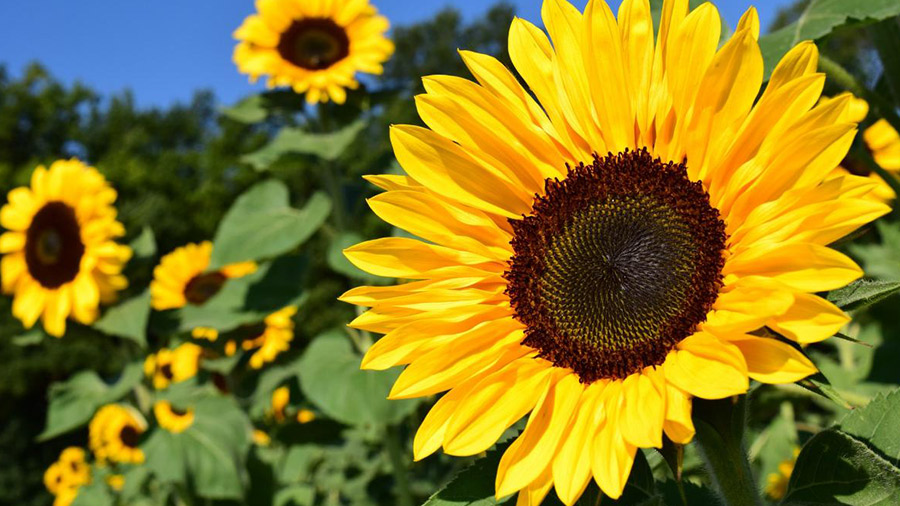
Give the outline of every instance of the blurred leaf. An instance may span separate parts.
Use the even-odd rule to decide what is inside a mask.
[[[39,344],[43,341],[46,334],[41,329],[35,328],[34,329],[27,331],[23,334],[16,336],[12,338],[12,343],[17,346],[25,347]]]
[[[146,464],[161,480],[185,483],[187,479],[198,496],[209,499],[242,499],[246,480],[245,463],[250,444],[251,424],[233,398],[210,396],[199,400],[195,406],[195,419],[193,424],[182,433],[173,434],[159,427],[143,446],[146,454]]]
[[[327,161],[336,160],[353,142],[366,125],[365,121],[358,120],[337,131],[328,133],[310,133],[301,128],[283,128],[270,143],[259,150],[241,157],[243,161],[251,165],[257,170],[265,170],[282,156],[286,154],[293,154],[312,155]]]
[[[103,481],[96,482],[80,487],[74,501],[72,501],[71,506],[112,506],[115,504],[114,499],[107,485]]]
[[[844,311],[853,311],[861,309],[879,302],[884,299],[900,292],[900,281],[882,281],[861,279],[843,288],[829,292],[827,296],[828,300],[836,305]]]
[[[220,292],[202,306],[189,306],[157,316],[157,331],[161,333],[187,332],[197,327],[209,327],[225,333],[242,325],[258,323],[270,314],[286,306],[300,304],[303,294],[304,279],[307,262],[305,256],[283,256],[272,262],[260,265],[256,272],[242,278],[229,280]]]
[[[331,201],[323,192],[315,192],[301,210],[290,207],[288,190],[285,184],[276,180],[268,180],[254,186],[236,200],[221,222],[215,237],[210,269],[218,269],[228,264],[273,257],[293,250],[312,236],[325,221],[331,210]]]
[[[486,456],[477,460],[471,465],[457,474],[450,482],[426,501],[422,506],[491,506],[510,502],[510,497],[499,500],[494,499],[495,483],[498,464],[509,443],[497,445],[487,452]]]
[[[258,94],[254,94],[241,100],[236,104],[230,107],[221,109],[222,115],[236,121],[247,124],[262,122],[267,116],[267,111],[265,107],[266,102],[264,97]]]
[[[824,397],[830,400],[845,409],[852,409],[853,406],[846,401],[834,388],[828,379],[823,373],[819,372],[802,380],[797,382],[798,385]]]
[[[278,466],[278,479],[281,484],[288,484],[309,481],[312,468],[315,463],[323,457],[324,451],[320,446],[313,444],[291,446],[284,457],[284,459]]]
[[[418,400],[388,400],[387,396],[400,371],[396,369],[385,371],[360,371],[361,356],[354,352],[344,331],[335,329],[316,337],[308,347],[299,364],[301,388],[307,398],[331,418],[349,425],[381,425],[398,423],[414,410]]]
[[[885,280],[900,280],[900,225],[883,221],[876,222],[876,227],[882,240],[880,244],[851,244],[848,249],[854,256],[860,259],[865,272],[869,276]]]
[[[384,284],[392,282],[392,279],[373,275],[361,270],[352,264],[343,254],[343,250],[358,243],[363,242],[363,238],[358,234],[354,232],[346,232],[341,234],[329,244],[326,260],[331,269],[352,279],[368,284]]]
[[[298,484],[282,489],[276,493],[274,501],[274,506],[312,506],[315,498],[315,489],[310,485],[304,485]]]
[[[795,448],[799,447],[798,437],[793,407],[790,402],[782,402],[779,415],[767,426],[763,430],[752,444],[749,451],[752,460],[758,462],[759,466],[758,480],[760,487],[764,487],[769,475],[778,471],[778,466],[784,461],[793,458]]]
[[[157,252],[157,246],[155,236],[151,228],[145,225],[142,230],[141,234],[130,243],[129,245],[133,251],[133,260],[146,260],[155,256]]]
[[[865,407],[848,414],[840,425],[840,429],[829,429],[814,436],[804,447],[793,471],[784,504],[844,504],[852,506],[892,505],[900,503],[900,469],[897,464],[900,457],[900,426],[895,422],[900,415],[900,391],[895,391],[886,396],[880,396]]]
[[[769,76],[783,55],[799,42],[806,40],[816,40],[829,34],[835,29],[852,21],[869,22],[878,21],[900,14],[900,3],[896,0],[811,0],[796,22],[781,28],[760,38],[759,41],[765,64],[765,77]]]
[[[133,341],[143,348],[147,346],[146,332],[151,310],[149,289],[142,294],[109,309],[105,313],[93,326],[97,329],[107,334],[128,339]]]
[[[876,24],[870,27],[869,32],[884,69],[882,75],[888,90],[894,101],[900,100],[900,38],[898,34],[900,30],[900,16]]]
[[[81,371],[65,382],[52,385],[50,391],[50,398],[45,429],[38,437],[41,442],[80,427],[88,422],[96,410],[103,405],[117,401],[128,393],[141,381],[143,374],[141,362],[133,362],[124,369],[117,382],[111,385],[106,383],[93,371]]]

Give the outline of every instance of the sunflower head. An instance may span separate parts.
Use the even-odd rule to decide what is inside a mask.
[[[0,275],[3,293],[14,294],[13,314],[29,329],[41,318],[47,334],[59,337],[64,335],[69,317],[83,324],[91,324],[98,318],[99,304],[115,302],[117,292],[127,287],[127,279],[120,273],[132,254],[130,247],[117,244],[115,240],[124,234],[124,227],[116,219],[115,201],[116,193],[97,170],[77,160],[55,161],[48,169],[40,165],[33,173],[30,186],[16,188],[9,193],[7,204],[0,208],[0,224],[8,231],[0,235]]]
[[[71,491],[77,491],[78,488],[91,482],[91,474],[90,465],[85,461],[86,453],[82,448],[70,447],[63,450],[57,460],[45,471],[43,479],[45,486],[49,492],[58,497],[69,497]]]
[[[859,266],[827,245],[890,211],[887,206],[866,197],[876,185],[856,175],[828,176],[845,156],[856,133],[849,94],[818,104],[825,76],[816,72],[818,55],[815,45],[804,41],[785,55],[764,90],[757,11],[746,12],[731,38],[720,46],[721,19],[711,2],[690,10],[688,0],[665,0],[658,27],[654,27],[649,0],[623,0],[617,18],[603,0],[591,0],[583,13],[564,0],[545,0],[541,15],[549,33],[521,19],[513,20],[509,41],[510,57],[525,84],[493,57],[464,51],[460,54],[477,82],[449,76],[430,76],[415,104],[427,128],[399,125],[390,132],[395,155],[407,174],[369,177],[386,192],[368,200],[375,214],[420,238],[390,237],[363,243],[344,250],[352,264],[376,275],[413,280],[400,286],[354,288],[340,298],[367,308],[350,326],[386,335],[369,349],[361,365],[372,370],[405,365],[389,397],[408,398],[445,393],[424,420],[413,443],[416,460],[443,448],[448,455],[471,456],[487,450],[518,420],[528,415],[527,426],[501,457],[495,486],[497,498],[519,492],[519,504],[539,504],[552,487],[565,505],[575,504],[592,478],[608,497],[620,497],[638,448],[662,447],[665,438],[682,445],[693,438],[692,398],[719,399],[746,393],[751,378],[764,383],[792,383],[817,371],[799,346],[832,337],[850,318],[817,294],[842,287],[862,276]]]
[[[290,389],[286,386],[282,386],[273,391],[272,397],[272,409],[271,413],[274,419],[278,422],[284,421],[286,417],[286,410],[290,401]]]
[[[144,462],[144,454],[139,446],[142,436],[147,426],[142,416],[133,408],[117,404],[111,404],[102,407],[94,416],[89,424],[89,445],[96,458],[101,462],[131,463],[139,464]]]
[[[253,262],[245,262],[226,266],[217,271],[208,271],[213,246],[211,242],[206,241],[198,244],[192,243],[176,249],[162,258],[159,265],[154,269],[154,277],[150,287],[152,307],[157,310],[163,310],[180,308],[189,304],[199,306],[204,304],[221,290],[229,279],[239,278],[254,273],[258,266]]]
[[[243,341],[242,346],[244,350],[256,350],[250,357],[250,366],[255,369],[260,369],[267,363],[273,362],[279,354],[290,349],[290,345],[294,337],[294,325],[293,318],[297,312],[297,306],[288,306],[266,317],[262,334],[254,338]]]
[[[234,51],[234,60],[241,72],[249,75],[253,82],[262,75],[267,75],[269,87],[290,86],[298,93],[305,93],[308,103],[324,102],[330,99],[339,104],[345,101],[347,88],[353,89],[357,87],[356,73],[381,74],[383,62],[393,53],[394,46],[384,35],[390,26],[387,19],[377,14],[377,10],[365,0],[262,0],[257,2],[258,13],[248,17],[233,35],[239,42]]]
[[[153,407],[154,414],[159,425],[168,431],[174,433],[181,433],[192,425],[194,421],[194,412],[192,408],[182,409],[173,406],[169,401],[162,400],[156,402]]]
[[[167,388],[170,384],[181,382],[196,376],[199,369],[203,348],[192,343],[184,343],[173,349],[164,348],[146,358],[144,364],[144,374],[151,378],[155,389],[160,390]]]
[[[123,490],[125,483],[125,479],[123,475],[119,474],[115,474],[107,476],[106,481],[107,485],[113,490],[119,492]]]

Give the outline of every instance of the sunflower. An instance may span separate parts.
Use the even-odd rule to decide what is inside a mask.
[[[862,137],[866,147],[870,152],[875,162],[885,170],[900,177],[900,134],[884,119],[880,119],[864,131]],[[889,202],[895,199],[896,195],[890,185],[877,174],[869,171],[867,167],[861,167],[858,172],[869,173],[867,178],[876,185],[869,194],[872,199],[882,202]],[[865,100],[853,98],[851,102],[850,119],[857,122],[862,122],[869,113],[869,105]],[[849,169],[839,165],[832,173],[831,177],[836,177],[851,173]],[[846,167],[850,167],[849,160],[845,160]]]
[[[251,356],[249,363],[252,368],[259,369],[267,363],[274,361],[279,354],[290,349],[290,344],[294,337],[294,323],[292,318],[297,312],[297,307],[289,306],[267,316],[264,322],[265,327],[261,335],[255,338],[243,341],[241,346],[245,350],[257,349]]]
[[[297,415],[297,421],[302,424],[308,423],[314,421],[316,417],[315,413],[313,411],[306,409],[301,409]]]
[[[208,272],[213,246],[211,242],[206,241],[199,244],[192,243],[176,249],[162,258],[159,265],[154,269],[154,278],[150,286],[152,307],[157,310],[164,310],[184,307],[188,304],[202,305],[221,290],[228,280],[249,275],[256,271],[257,265],[253,262],[245,262],[226,266],[220,270]]]
[[[822,182],[848,151],[857,127],[848,117],[849,95],[816,107],[825,76],[816,72],[816,45],[804,41],[784,56],[758,100],[763,74],[757,11],[748,9],[730,40],[719,47],[721,17],[710,2],[689,12],[687,0],[665,0],[656,41],[648,0],[623,0],[617,19],[603,0],[590,2],[584,13],[563,0],[546,0],[541,14],[550,35],[522,19],[513,20],[509,41],[511,59],[530,92],[496,58],[471,52],[460,53],[477,82],[443,75],[424,79],[426,94],[415,99],[426,128],[396,125],[390,132],[395,155],[407,174],[369,177],[386,191],[368,201],[376,215],[424,240],[396,236],[361,243],[344,251],[354,265],[376,275],[415,280],[399,286],[354,288],[340,298],[369,309],[352,322],[351,327],[384,334],[365,354],[361,367],[374,370],[406,365],[389,394],[396,400],[447,392],[424,419],[414,439],[414,457],[421,460],[441,447],[450,455],[476,455],[491,447],[509,426],[530,413],[526,427],[500,459],[495,486],[498,498],[519,492],[519,504],[538,504],[553,486],[563,503],[573,505],[593,478],[608,497],[620,497],[638,448],[662,447],[664,437],[681,445],[693,439],[692,398],[717,399],[747,393],[750,378],[765,383],[792,383],[817,371],[796,345],[825,340],[849,320],[842,310],[815,294],[844,286],[863,275],[856,263],[825,245],[890,211],[886,205],[863,198],[873,183],[850,175]]]
[[[103,407],[96,413],[89,424],[89,445],[96,458],[101,462],[112,462],[141,464],[144,460],[144,453],[139,447],[141,436],[146,429],[146,423],[138,412],[132,408],[117,404],[111,404]]]
[[[290,86],[298,93],[306,93],[306,100],[310,103],[333,101],[341,105],[346,99],[346,90],[359,87],[355,76],[357,72],[379,75],[383,72],[382,64],[394,51],[393,43],[384,36],[390,23],[366,0],[257,0],[258,14],[250,15],[233,34],[239,42],[235,49],[233,59],[240,72],[248,74],[253,83],[260,75],[268,75],[268,87]]]
[[[46,332],[56,337],[64,336],[67,320],[70,316],[81,324],[92,324],[98,317],[98,305],[115,302],[117,292],[127,287],[127,279],[120,273],[132,254],[131,248],[116,243],[115,239],[124,235],[124,227],[116,219],[116,209],[112,206],[118,195],[98,171],[77,160],[57,160],[48,169],[39,165],[32,174],[30,187],[19,187],[9,192],[7,204],[0,209],[0,224],[9,231],[0,236],[0,275],[3,293],[14,294],[13,314],[29,329],[41,318]]]
[[[120,493],[123,489],[125,484],[125,480],[124,475],[118,474],[114,474],[107,476],[106,481],[107,485],[113,490]]]
[[[207,340],[211,342],[215,342],[218,338],[219,334],[217,330],[212,328],[206,327],[198,327],[193,329],[191,334],[193,338],[198,340],[202,339]]]
[[[767,481],[765,491],[769,498],[776,501],[781,500],[785,495],[800,451],[799,448],[795,448],[792,458],[784,460],[779,464],[776,472],[770,473],[767,477]]]
[[[290,400],[290,389],[286,386],[282,386],[273,391],[272,397],[272,405],[271,416],[278,422],[283,422],[286,417],[286,409]]]
[[[198,371],[203,348],[192,343],[184,343],[174,349],[162,348],[155,354],[151,354],[145,359],[144,366],[145,375],[152,378],[154,388],[158,390],[165,389],[172,383],[177,383],[194,377]]]
[[[194,411],[190,408],[182,410],[172,406],[169,401],[162,400],[154,403],[153,410],[157,421],[161,427],[172,433],[180,433],[184,431],[192,425],[194,421]]]
[[[79,488],[91,482],[90,466],[86,462],[84,449],[75,447],[70,447],[63,450],[58,459],[45,472],[43,477],[45,486],[49,492],[55,496],[54,506],[68,506],[74,499]]]

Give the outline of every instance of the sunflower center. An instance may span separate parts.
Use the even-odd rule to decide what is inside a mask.
[[[136,448],[139,442],[140,434],[132,425],[127,425],[121,429],[119,436],[120,439],[123,444],[124,445],[130,448]]]
[[[45,288],[54,289],[74,280],[78,274],[85,247],[82,241],[79,226],[74,209],[62,202],[54,201],[46,204],[36,213],[26,234],[25,257],[30,275]]]
[[[180,409],[174,406],[170,406],[170,411],[174,416],[178,417],[182,417],[186,415],[188,410]]]
[[[603,378],[624,378],[647,367],[662,364],[668,352],[705,320],[721,286],[726,237],[724,225],[701,183],[689,181],[684,164],[663,163],[643,150],[593,158],[593,163],[570,169],[565,181],[547,180],[545,196],[536,197],[531,214],[511,223],[515,234],[512,243],[515,252],[506,275],[510,299],[517,319],[526,326],[524,344],[538,349],[541,355],[559,367],[572,368],[586,384]]]
[[[305,18],[294,22],[282,35],[277,48],[282,58],[302,68],[310,70],[321,70],[329,67],[349,55],[350,41],[345,29],[329,18]]]
[[[167,363],[160,367],[160,372],[162,376],[169,380],[173,379],[174,375],[172,369],[171,364]]]
[[[191,304],[198,305],[202,305],[221,290],[227,280],[226,276],[219,272],[210,273],[199,275],[191,279],[186,286],[185,291],[185,297]]]

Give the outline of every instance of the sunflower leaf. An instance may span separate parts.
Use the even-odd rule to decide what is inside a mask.
[[[900,414],[900,391],[896,390],[885,396],[880,395],[864,408],[860,408],[848,414],[838,427],[821,432],[808,441],[799,456],[790,481],[784,504],[788,505],[811,504],[838,504],[876,506],[886,506],[900,503],[900,426],[894,422]]]
[[[861,279],[843,288],[829,292],[827,298],[831,302],[844,311],[855,311],[870,306],[883,300],[900,292],[900,281],[884,281]]]
[[[900,3],[895,0],[811,0],[796,22],[781,28],[760,38],[759,42],[765,64],[765,76],[768,77],[782,56],[798,43],[805,40],[817,40],[829,34],[835,29],[851,22],[872,22],[886,19],[900,14]]]
[[[45,429],[37,438],[41,442],[78,428],[86,424],[100,406],[117,401],[128,393],[141,381],[143,374],[141,362],[135,362],[128,365],[114,384],[107,384],[93,371],[82,371],[65,382],[52,385]]]
[[[494,497],[495,483],[498,465],[503,454],[509,446],[510,441],[498,445],[487,452],[485,456],[477,460],[468,467],[459,472],[448,484],[429,498],[422,506],[490,506],[509,503],[511,498],[509,497],[498,500]]]
[[[149,290],[144,293],[107,310],[103,317],[92,326],[97,329],[107,334],[127,339],[135,342],[142,348],[147,347],[146,332],[151,310]]]
[[[823,374],[820,372],[796,383],[802,387],[812,392],[820,395],[832,401],[845,409],[852,409],[853,406],[846,401],[837,391]]]
[[[226,214],[219,226],[215,237],[210,269],[218,269],[228,264],[274,257],[295,249],[312,236],[324,223],[331,211],[331,201],[323,192],[316,192],[308,200],[302,209],[296,209],[290,206],[287,186],[278,180],[268,180],[254,186],[238,198]]]
[[[327,133],[311,133],[299,128],[282,128],[271,142],[255,152],[243,156],[241,160],[249,164],[257,171],[263,171],[276,162],[284,155],[291,154],[311,155],[327,161],[333,161],[340,157],[354,141],[366,125],[365,121],[358,120],[336,131]]]

